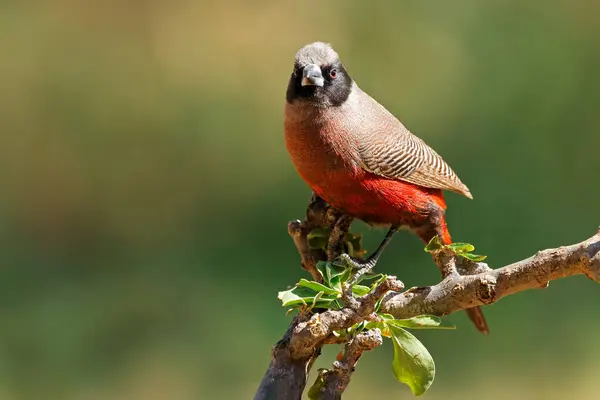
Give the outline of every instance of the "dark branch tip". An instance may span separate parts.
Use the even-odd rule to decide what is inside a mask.
[[[302,223],[299,219],[294,221],[290,221],[288,224],[288,234],[293,237],[301,236],[302,232]]]

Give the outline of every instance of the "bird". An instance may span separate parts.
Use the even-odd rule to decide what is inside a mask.
[[[437,235],[443,244],[451,244],[452,240],[445,219],[446,204],[443,191],[451,191],[472,199],[471,192],[439,154],[406,128],[396,117],[357,85],[330,44],[322,42],[314,42],[304,46],[297,51],[287,88],[284,116],[284,133],[287,150],[298,173],[318,197],[350,217],[359,219],[372,226],[390,228],[375,252],[364,261],[354,260],[355,265],[374,267],[384,249],[398,230],[407,228],[426,244]],[[486,334],[490,331],[480,307],[466,309],[469,317],[479,331]]]

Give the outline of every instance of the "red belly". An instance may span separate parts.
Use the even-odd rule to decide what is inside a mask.
[[[412,226],[428,219],[433,210],[447,208],[441,190],[421,187],[405,182],[387,179],[363,170],[357,170],[349,172],[341,170],[327,172],[317,177],[305,176],[301,173],[304,179],[317,194],[330,204],[357,218],[369,223],[382,224],[405,225]]]

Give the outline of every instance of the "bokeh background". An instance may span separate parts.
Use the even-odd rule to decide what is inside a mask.
[[[296,49],[317,39],[333,43],[352,75],[361,85],[443,155],[474,192],[473,202],[449,193],[449,224],[455,240],[472,242],[497,267],[550,247],[577,242],[590,236],[600,224],[598,172],[600,167],[600,44],[599,3],[593,0],[417,1],[336,1],[312,3],[293,1],[131,1],[34,0],[0,2],[0,399],[133,400],[250,399],[269,361],[270,347],[281,337],[290,320],[276,299],[277,292],[305,276],[286,228],[288,220],[302,218],[310,192],[297,175],[285,152],[282,123],[285,89]],[[548,289],[517,294],[485,309],[493,333],[488,338],[476,333],[462,313],[448,317],[459,330],[417,333],[436,359],[438,375],[427,399],[596,399],[600,366],[600,288],[581,276],[552,283]],[[391,372],[392,347],[389,343],[364,357],[345,398],[410,398],[409,389],[395,382]],[[408,286],[436,283],[439,275],[419,242],[407,233],[399,235],[381,260],[380,270],[400,276]],[[365,232],[367,248],[372,250],[384,233],[357,223],[354,229]],[[316,367],[329,366],[338,348],[327,349]]]

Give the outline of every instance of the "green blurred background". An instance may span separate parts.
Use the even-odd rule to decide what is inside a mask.
[[[297,48],[316,40],[331,41],[357,82],[443,155],[474,192],[473,202],[449,193],[449,224],[455,240],[472,242],[498,267],[544,248],[577,242],[590,236],[600,224],[598,172],[600,167],[600,50],[599,3],[592,0],[558,1],[337,1],[314,3],[291,1],[84,1],[80,0],[6,1],[0,2],[0,399],[136,400],[250,399],[269,361],[271,346],[282,336],[290,319],[279,305],[275,294],[305,275],[286,229],[288,220],[302,217],[310,192],[297,175],[284,148],[282,121],[285,89]],[[438,376],[427,397],[431,399],[588,399],[598,397],[600,288],[581,276],[550,284],[550,289],[517,294],[485,309],[493,333],[488,338],[478,334],[461,313],[447,317],[460,327],[455,331],[418,333],[436,359]],[[395,382],[391,372],[392,347],[388,344],[363,357],[345,398],[410,398],[409,389]],[[405,233],[398,236],[382,259],[379,270],[398,275],[409,286],[436,283],[438,273],[417,239]],[[384,233],[356,223],[355,229],[365,231],[367,248],[372,250]],[[338,349],[330,347],[315,367],[328,366]]]

